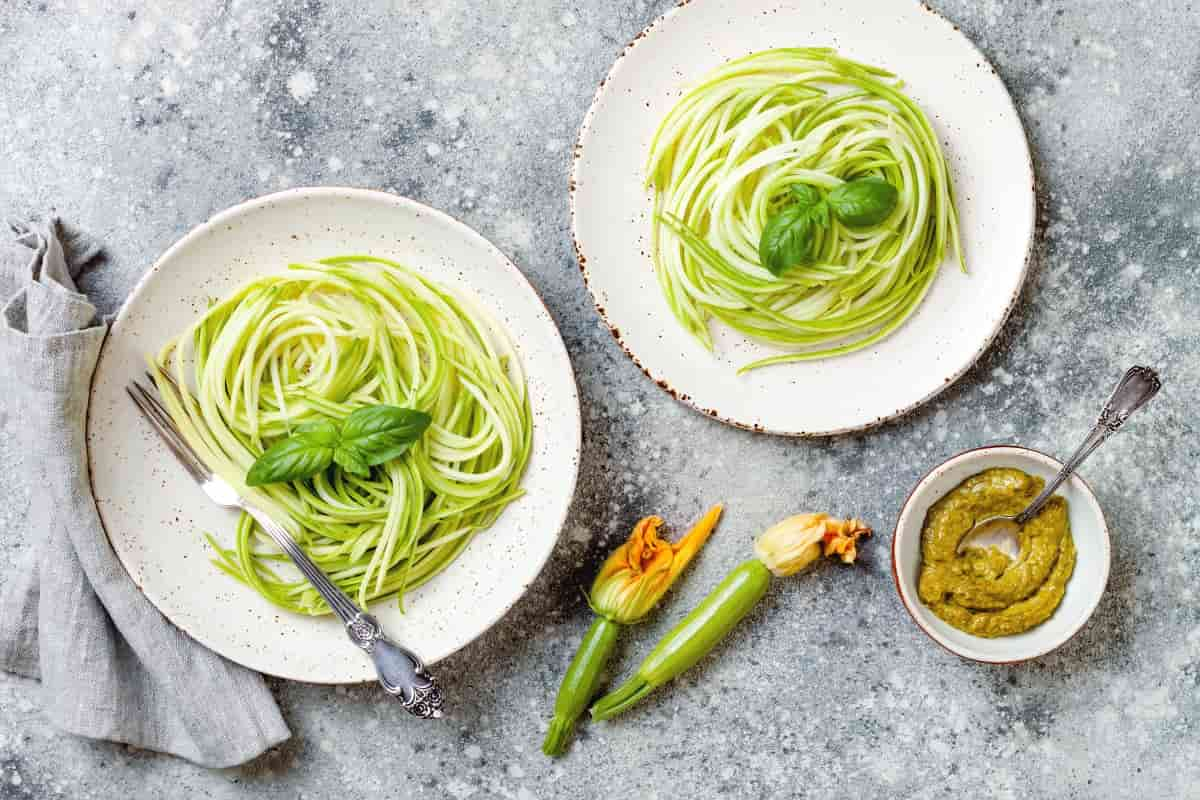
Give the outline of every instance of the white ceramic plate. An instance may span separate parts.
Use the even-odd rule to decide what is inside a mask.
[[[406,596],[407,614],[388,601],[373,606],[387,631],[433,663],[467,644],[500,618],[534,580],[552,550],[573,494],[579,461],[580,417],[574,376],[559,332],[538,295],[512,263],[486,240],[449,216],[413,201],[370,190],[305,187],[267,196],[228,209],[190,232],[164,254],[138,284],[115,320],[102,352],[93,385],[87,426],[92,482],[103,523],[118,556],[143,592],[172,622],[211,649],[250,668],[286,678],[321,683],[360,682],[375,678],[369,658],[352,646],[336,619],[298,616],[277,608],[217,570],[201,531],[231,543],[235,516],[210,504],[141,419],[123,389],[128,380],[143,373],[145,356],[192,321],[209,297],[222,296],[244,281],[284,269],[289,262],[363,252],[396,260],[475,300],[510,334],[527,374],[535,425],[533,450],[523,482],[527,494],[507,508],[493,527],[481,533],[443,574]]]
[[[730,424],[787,435],[822,435],[865,428],[910,411],[956,379],[980,356],[1000,329],[1020,291],[1033,238],[1035,218],[1034,176],[1024,131],[1006,89],[983,55],[949,22],[923,6],[903,0],[698,0],[668,12],[634,40],[613,66],[584,121],[576,150],[572,186],[573,227],[581,266],[598,308],[623,348],[653,380],[693,407]],[[717,325],[715,355],[708,352],[675,322],[656,282],[649,254],[651,194],[643,189],[643,167],[653,132],[690,83],[729,59],[778,46],[833,46],[844,56],[891,70],[906,82],[909,95],[921,105],[939,133],[950,162],[970,275],[963,275],[948,258],[924,303],[904,326],[878,345],[840,358],[766,368],[738,377],[737,367],[778,351]]]
[[[993,446],[964,451],[930,471],[914,488],[902,508],[894,534],[892,548],[894,578],[902,602],[918,626],[936,642],[959,656],[990,663],[1012,663],[1045,655],[1072,638],[1090,618],[1105,591],[1110,565],[1109,533],[1103,512],[1092,490],[1078,474],[1071,477],[1056,492],[1068,502],[1068,519],[1077,550],[1077,562],[1062,603],[1050,618],[1040,625],[1018,635],[994,638],[980,638],[955,629],[933,614],[918,598],[917,583],[921,558],[921,532],[929,507],[965,479],[991,467],[1012,467],[1049,480],[1061,469],[1062,463],[1039,452],[1018,446]]]

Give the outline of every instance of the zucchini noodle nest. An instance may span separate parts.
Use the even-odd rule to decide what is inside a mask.
[[[660,286],[674,315],[685,328],[711,350],[710,317],[754,339],[789,351],[744,365],[741,372],[767,365],[841,355],[869,346],[902,325],[924,298],[952,241],[961,267],[965,271],[948,167],[934,131],[921,109],[900,91],[903,84],[887,71],[846,60],[827,47],[766,50],[731,62],[710,73],[673,107],[653,139],[647,167],[647,185],[654,188],[653,258]],[[899,190],[897,207],[881,225],[867,230],[850,229],[835,220],[819,237],[816,263],[796,266],[777,278],[760,265],[758,247],[766,220],[787,203],[789,186],[800,182],[827,192],[850,178],[880,176]]]
[[[255,280],[213,305],[181,335],[166,344],[153,361],[191,392],[182,402],[160,382],[160,392],[177,425],[210,467],[288,528],[326,574],[361,605],[387,597],[398,597],[439,573],[523,491],[518,486],[530,453],[532,429],[530,404],[518,358],[507,341],[480,310],[400,264],[367,256],[349,256],[290,266],[288,272]],[[402,456],[375,468],[366,479],[333,467],[308,479],[247,489],[244,478],[251,465],[271,445],[303,423],[324,419],[341,420],[358,407],[387,404],[422,410],[433,417],[427,432]],[[247,514],[240,515],[234,548],[223,547],[209,534],[219,568],[285,609],[312,615],[329,613],[328,605],[296,571],[287,577],[277,569],[287,558]]]

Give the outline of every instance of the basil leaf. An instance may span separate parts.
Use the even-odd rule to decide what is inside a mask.
[[[334,447],[338,439],[338,428],[333,422],[326,420],[299,426],[292,435],[274,444],[259,457],[247,473],[246,482],[250,487],[303,479],[316,474],[327,468],[333,459]]]
[[[880,224],[890,216],[898,201],[898,190],[884,179],[876,176],[867,176],[846,182],[831,191],[828,196],[827,201],[834,214],[843,224],[853,228],[871,227]]]
[[[801,206],[806,207],[816,206],[822,202],[822,195],[818,189],[808,184],[797,183],[790,185],[789,189],[792,195]]]
[[[353,448],[358,457],[368,466],[380,464],[400,456],[420,437],[431,422],[431,417],[424,412],[388,405],[377,405],[358,409],[350,414],[343,423],[341,435],[341,448]]]
[[[828,222],[828,211],[823,201],[814,206],[792,205],[785,207],[768,219],[760,239],[759,253],[762,266],[777,277],[795,265],[813,263],[817,256],[817,227]]]
[[[809,207],[809,216],[813,223],[822,227],[828,227],[830,224],[830,209],[829,204],[823,200],[821,202]]]
[[[340,437],[338,425],[330,420],[325,419],[299,425],[293,432],[292,436],[303,437],[313,442],[324,446],[335,447]]]
[[[333,452],[333,461],[348,472],[365,478],[370,476],[370,467],[359,451],[354,446],[338,446]]]
[[[370,467],[400,456],[418,439],[431,422],[431,417],[423,412],[386,405],[377,405],[359,409],[349,415],[340,427],[331,420],[323,420],[298,426],[292,435],[272,445],[252,466],[245,481],[250,486],[304,479],[321,472],[334,462],[348,472],[363,477],[370,477]]]

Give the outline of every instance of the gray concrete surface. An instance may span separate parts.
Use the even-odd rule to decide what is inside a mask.
[[[565,184],[572,142],[594,89],[621,47],[671,2],[385,2],[381,0],[208,0],[149,4],[15,0],[0,5],[0,211],[20,215],[53,210],[106,239],[110,259],[83,282],[112,313],[152,259],[191,226],[239,200],[288,186],[341,183],[389,189],[456,214],[507,251],[542,292],[567,341],[580,381],[586,432],[582,479],[562,541],[537,584],[500,625],[440,667],[455,713],[437,726],[411,721],[376,689],[273,684],[296,736],[277,751],[243,768],[210,772],[172,758],[58,735],[40,717],[38,685],[0,676],[0,798],[541,798],[1051,798],[1200,797],[1197,727],[1200,722],[1200,512],[1195,489],[1198,302],[1200,11],[1185,2],[935,2],[991,58],[1014,95],[1031,137],[1039,178],[1041,236],[1032,278],[1002,338],[964,379],[920,411],[870,434],[813,442],[786,441],[727,428],[680,406],[644,379],[602,328],[581,280],[570,245]],[[1168,387],[1138,423],[1099,453],[1084,471],[1107,509],[1114,536],[1113,571],[1105,600],[1084,632],[1054,655],[1018,667],[988,667],[960,661],[928,643],[896,599],[888,562],[891,526],[905,492],[932,463],[969,446],[1009,440],[1062,454],[1074,446],[1116,375],[1135,360],[1160,366]],[[587,727],[569,757],[550,762],[538,750],[553,690],[590,616],[577,589],[640,513],[656,511],[680,526],[717,498],[729,503],[729,519],[661,614],[628,637],[617,668],[630,670],[641,652],[747,552],[752,535],[768,522],[802,508],[856,512],[879,527],[856,574],[833,569],[778,586],[712,659],[621,721]],[[24,538],[21,455],[0,434],[0,575],[11,566]]]

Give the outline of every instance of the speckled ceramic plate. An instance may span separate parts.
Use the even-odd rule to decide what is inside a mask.
[[[614,64],[584,121],[576,150],[571,189],[574,234],[583,272],[602,316],[625,351],[658,384],[698,410],[737,426],[789,435],[823,435],[866,428],[916,408],[964,373],[996,336],[1016,300],[1025,275],[1035,227],[1034,177],[1025,133],[1005,87],[985,58],[952,24],[926,7],[904,0],[699,0],[672,10],[641,33]],[[649,255],[651,196],[643,187],[645,157],[658,124],[693,81],[727,60],[777,46],[831,46],[847,57],[891,70],[906,82],[907,92],[926,112],[941,137],[952,170],[970,275],[964,275],[948,259],[925,301],[905,325],[877,345],[840,358],[764,368],[739,377],[736,368],[779,350],[755,343],[721,325],[714,325],[716,354],[708,352],[676,323],[659,289]]]
[[[228,543],[232,540],[235,515],[208,502],[141,419],[123,389],[128,380],[143,373],[145,354],[185,327],[212,296],[222,296],[246,280],[284,268],[288,262],[365,252],[400,261],[476,301],[508,332],[525,367],[534,417],[534,446],[523,483],[528,494],[512,504],[492,527],[479,535],[443,574],[406,596],[407,614],[388,601],[373,606],[388,632],[433,663],[462,647],[495,623],[530,585],[551,553],[574,491],[579,459],[580,417],[574,376],[560,334],[538,295],[512,263],[486,240],[449,216],[410,200],[364,189],[296,189],[253,200],[218,214],[172,246],[140,281],[114,322],[102,352],[93,385],[88,422],[90,470],[100,514],[116,553],[148,598],[176,625],[216,652],[256,670],[286,678],[323,683],[359,682],[375,678],[369,659],[350,644],[337,620],[288,614],[216,570],[201,532],[209,531]]]

